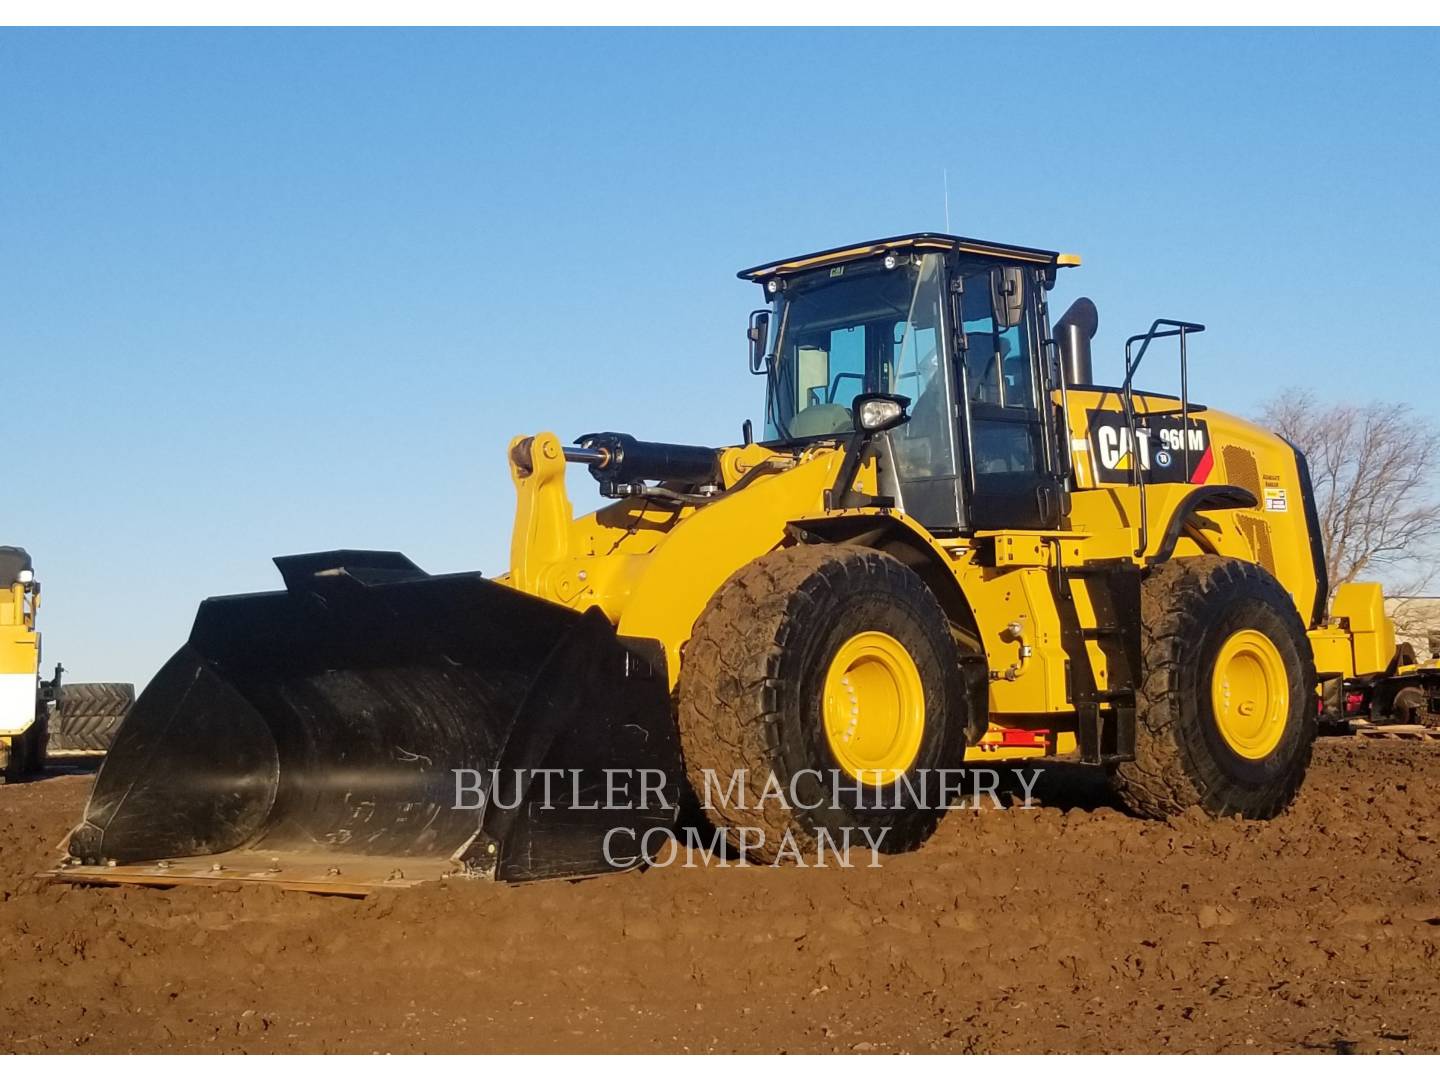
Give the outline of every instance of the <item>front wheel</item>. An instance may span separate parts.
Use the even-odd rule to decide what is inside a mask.
[[[1112,770],[1113,787],[1127,807],[1145,816],[1164,817],[1198,806],[1215,816],[1273,817],[1291,803],[1306,773],[1317,728],[1316,676],[1310,643],[1291,596],[1267,571],[1244,560],[1207,556],[1170,562],[1152,570],[1141,586],[1142,668],[1136,703],[1136,756]]]
[[[914,849],[932,833],[945,808],[936,773],[963,760],[966,692],[948,619],[919,575],[888,554],[846,545],[787,548],[764,556],[737,572],[716,592],[685,648],[679,682],[679,727],[687,775],[711,823],[735,839],[741,829],[750,831],[749,855],[774,861],[785,848],[813,852],[824,837],[831,845],[867,844],[887,853]]]

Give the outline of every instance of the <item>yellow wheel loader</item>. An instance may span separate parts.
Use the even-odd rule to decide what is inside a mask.
[[[276,558],[284,591],[206,600],[188,641],[145,690],[119,733],[70,848],[69,879],[158,883],[245,878],[340,892],[452,873],[510,881],[604,873],[650,857],[686,804],[762,863],[857,835],[889,854],[924,843],[968,770],[1008,762],[1078,761],[1106,770],[1121,800],[1139,814],[1277,815],[1304,779],[1320,712],[1319,687],[1385,673],[1395,646],[1377,586],[1346,585],[1330,607],[1307,462],[1293,446],[1241,419],[1188,399],[1188,350],[1203,325],[1161,319],[1126,343],[1124,369],[1106,386],[1091,371],[1096,308],[1084,299],[1054,320],[1046,299],[1059,273],[1080,260],[1057,252],[927,233],[862,243],[746,269],[766,301],[749,319],[750,370],[765,383],[763,431],[721,448],[647,442],[619,432],[592,432],[567,445],[550,432],[514,439],[507,462],[518,498],[508,573],[428,575],[396,552],[341,551]],[[1138,390],[1140,367],[1158,342],[1178,353],[1178,396]],[[567,495],[567,465],[585,466],[607,503],[577,518]]]
[[[40,636],[34,625],[40,602],[39,584],[35,580],[31,557],[22,547],[0,546],[0,653],[0,783],[16,780],[44,769],[53,686],[39,678]]]
[[[64,683],[62,665],[57,664],[50,680],[40,678],[41,636],[36,627],[41,592],[30,555],[22,547],[0,546],[0,661],[0,783],[42,773],[47,763],[59,759],[89,759],[104,754],[134,699],[133,685],[126,683]]]

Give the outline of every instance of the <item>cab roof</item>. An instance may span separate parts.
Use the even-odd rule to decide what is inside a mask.
[[[985,257],[1061,267],[1080,265],[1079,256],[1046,250],[992,242],[942,233],[923,232],[903,235],[835,248],[765,264],[740,271],[738,278],[755,281],[792,274],[896,250],[953,251]]]

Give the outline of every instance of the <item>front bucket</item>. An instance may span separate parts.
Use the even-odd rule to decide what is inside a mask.
[[[84,820],[68,842],[74,874],[166,883],[188,873],[216,881],[235,873],[301,887],[313,877],[322,888],[378,875],[391,882],[455,872],[507,881],[594,875],[634,865],[647,830],[675,822],[680,768],[665,676],[623,644],[598,609],[582,614],[469,574],[429,576],[397,553],[347,551],[277,558],[286,591],[209,599],[201,605],[189,640],[161,670],[134,705],[97,777]]]

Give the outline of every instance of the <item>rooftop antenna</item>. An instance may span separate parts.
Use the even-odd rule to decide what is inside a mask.
[[[942,169],[942,173],[944,192],[944,210],[945,230],[947,234],[950,232],[950,219],[948,189],[948,168]]]

